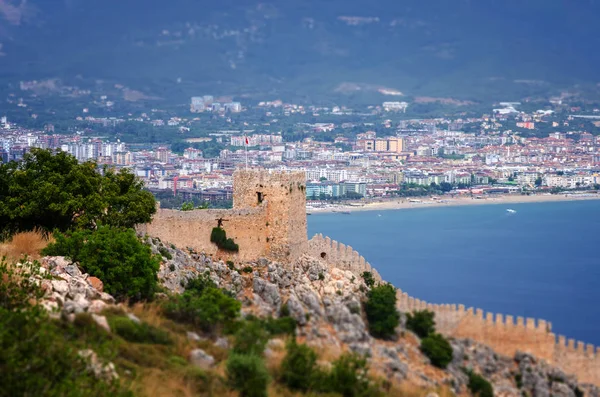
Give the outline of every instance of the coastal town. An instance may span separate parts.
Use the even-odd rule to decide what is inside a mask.
[[[179,197],[173,206],[189,201],[197,205],[227,206],[232,200],[232,173],[237,168],[263,167],[268,169],[305,171],[308,182],[306,192],[309,208],[343,208],[349,205],[355,208],[385,200],[414,205],[425,203],[440,205],[465,198],[472,200],[486,200],[495,197],[523,197],[578,192],[580,198],[596,193],[600,187],[600,109],[583,109],[571,106],[560,98],[551,98],[546,105],[531,111],[521,110],[528,105],[515,102],[501,102],[480,117],[452,116],[424,118],[410,118],[410,102],[389,101],[359,109],[351,109],[344,106],[322,107],[285,103],[280,100],[247,104],[206,95],[191,98],[189,110],[176,115],[155,108],[137,115],[130,113],[109,117],[96,117],[90,108],[83,108],[67,129],[46,123],[42,128],[24,127],[5,116],[0,119],[0,161],[20,160],[31,147],[59,149],[71,154],[81,161],[94,160],[100,165],[129,169],[144,181],[146,187],[160,198]],[[154,134],[176,135],[162,142],[142,144],[119,132],[132,126],[138,129],[151,129]],[[116,106],[115,101],[104,96],[99,99],[104,109]],[[16,106],[27,107],[26,99],[14,100]],[[210,125],[199,133],[198,126]]]

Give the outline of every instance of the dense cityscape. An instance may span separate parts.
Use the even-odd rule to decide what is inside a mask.
[[[257,166],[280,170],[304,170],[308,181],[306,197],[315,206],[317,201],[368,200],[385,198],[442,195],[469,195],[478,199],[493,194],[530,194],[536,192],[556,193],[566,190],[597,190],[600,185],[600,138],[589,132],[600,125],[599,109],[593,109],[586,115],[580,115],[581,108],[571,106],[554,97],[544,109],[524,112],[519,102],[501,102],[487,114],[476,117],[411,118],[407,114],[408,102],[387,102],[358,111],[339,106],[330,108],[290,104],[279,101],[264,101],[252,106],[244,106],[239,102],[217,102],[211,94],[192,98],[188,114],[171,115],[156,109],[136,116],[131,113],[114,117],[96,117],[85,107],[65,133],[48,123],[41,128],[23,127],[4,116],[0,121],[0,159],[4,162],[21,159],[31,147],[58,149],[70,153],[80,161],[92,160],[101,165],[130,169],[168,206],[176,206],[188,200],[198,204],[206,202],[225,207],[231,200],[232,173],[236,168]],[[144,145],[126,143],[117,138],[120,127],[128,123],[153,129],[158,136],[165,127],[178,132],[177,140]],[[194,126],[203,124],[202,116],[219,121],[221,126],[233,125],[230,129],[218,128],[194,134]],[[112,136],[97,131],[96,127],[111,127]],[[105,107],[114,107],[114,102],[102,96]],[[21,98],[16,106],[28,107]]]

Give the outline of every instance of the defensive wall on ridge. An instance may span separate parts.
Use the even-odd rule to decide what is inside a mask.
[[[293,260],[307,251],[305,177],[305,172],[271,172],[267,170],[236,170],[234,176],[233,209],[180,211],[159,208],[151,223],[139,226],[137,231],[183,248],[191,248],[223,259],[245,261],[254,260],[260,257],[266,257],[276,260]],[[233,239],[239,246],[239,252],[234,253],[218,249],[210,240],[212,229],[217,226],[220,218],[227,237]]]
[[[443,335],[460,338],[470,338],[491,347],[498,353],[512,357],[518,351],[531,353],[536,357],[560,368],[566,373],[576,375],[580,382],[591,383],[600,386],[600,348],[558,335],[551,332],[551,323],[540,319],[517,317],[516,322],[513,316],[500,314],[486,313],[480,309],[467,308],[463,305],[447,304],[431,304],[409,296],[398,289],[397,293],[399,310],[406,312],[426,309],[435,312],[436,329]]]
[[[139,227],[138,231],[184,248],[188,247],[225,259],[248,261],[263,257],[290,262],[306,252],[332,266],[351,271],[359,277],[365,271],[371,272],[376,281],[382,281],[380,275],[363,257],[350,247],[319,234],[307,241],[305,184],[305,172],[272,172],[264,170],[239,170],[234,173],[234,208],[230,210],[203,210],[183,211],[159,209],[152,222]],[[553,334],[549,322],[527,318],[488,313],[462,305],[432,304],[413,298],[398,290],[398,309],[405,312],[428,309],[434,312],[438,331],[448,337],[469,338],[488,345],[500,354],[512,356],[518,351],[527,352],[578,377],[580,382],[600,385],[600,348]],[[223,229],[239,246],[239,253],[222,252],[210,241],[211,230],[217,226],[217,219],[223,219]]]
[[[382,280],[378,272],[357,252],[351,247],[330,239],[329,237],[325,237],[321,234],[317,234],[310,240],[308,245],[309,249],[308,254],[316,258],[319,258],[332,266],[345,270],[349,270],[360,276],[364,272],[371,272],[375,280],[379,282]]]
[[[470,338],[491,347],[498,353],[512,357],[518,351],[527,352],[560,368],[567,373],[576,375],[581,382],[600,385],[600,348],[551,333],[551,324],[545,320],[510,316],[501,314],[485,313],[480,309],[467,308],[463,305],[439,304],[431,304],[409,296],[398,289],[397,295],[398,309],[404,312],[426,309],[435,312],[436,329],[446,336],[460,338]],[[309,254],[324,261],[332,266],[351,271],[359,276],[366,271],[371,272],[376,281],[383,281],[376,270],[357,252],[350,247],[317,233],[309,242]]]

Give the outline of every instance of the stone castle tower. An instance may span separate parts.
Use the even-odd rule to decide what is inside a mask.
[[[251,261],[264,256],[279,261],[290,261],[308,251],[308,245],[306,221],[305,197],[306,181],[304,172],[281,172],[265,170],[238,170],[234,172],[233,185],[233,210],[202,210],[184,211],[159,209],[152,222],[139,227],[139,231],[173,244],[181,248],[189,247],[199,252],[205,252],[227,260]],[[211,231],[217,224],[218,219],[222,219],[222,227],[226,232],[239,246],[239,252],[235,253],[220,251],[210,240]]]
[[[266,217],[265,224],[267,228],[266,233],[267,249],[272,257],[276,259],[288,259],[295,258],[307,251],[308,242],[307,237],[306,212],[306,180],[304,172],[271,172],[264,170],[237,170],[234,174],[234,182],[233,209],[239,209],[266,206]]]

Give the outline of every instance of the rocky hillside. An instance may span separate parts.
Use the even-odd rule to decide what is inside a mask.
[[[452,358],[446,369],[435,368],[419,347],[420,339],[406,327],[406,315],[402,313],[396,337],[389,340],[374,339],[370,334],[364,311],[368,288],[361,275],[331,267],[317,259],[305,255],[291,264],[276,263],[263,258],[251,263],[225,263],[200,253],[184,251],[150,238],[145,238],[153,252],[164,257],[158,275],[164,289],[163,298],[183,292],[186,285],[200,275],[207,274],[217,286],[232,293],[242,304],[242,317],[277,318],[285,311],[297,323],[296,338],[319,352],[321,362],[331,361],[347,350],[368,357],[370,376],[382,382],[381,387],[392,395],[402,390],[416,391],[415,395],[425,395],[429,391],[465,395],[472,392],[477,374],[491,382],[495,396],[562,396],[567,397],[600,396],[600,390],[595,386],[581,384],[573,377],[525,353],[519,353],[512,357],[498,355],[488,347],[467,339],[451,339]],[[165,325],[156,319],[157,311],[150,315],[139,307],[116,306],[113,298],[102,291],[102,282],[81,272],[77,266],[60,257],[42,258],[42,273],[50,274],[54,279],[41,281],[45,294],[41,304],[55,316],[72,322],[87,312],[93,321],[110,333],[115,311],[137,323],[142,320]],[[231,337],[187,328],[185,332],[186,357],[190,365],[219,372],[231,343]],[[101,362],[94,351],[90,349],[79,352],[89,360],[96,376],[114,378],[131,376],[128,361],[117,357],[114,363]],[[280,362],[284,343],[281,337],[271,339],[264,354],[268,362]],[[271,395],[278,395],[276,391],[270,390]]]

